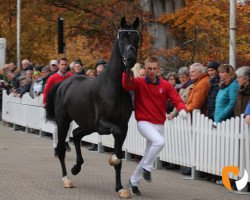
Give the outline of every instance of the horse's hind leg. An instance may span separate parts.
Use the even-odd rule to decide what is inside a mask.
[[[58,131],[58,142],[56,150],[58,154],[58,157],[60,161],[62,169],[62,173],[64,185],[67,188],[72,188],[73,186],[72,182],[67,178],[67,172],[65,162],[65,155],[66,151],[65,144],[65,140],[67,136],[68,128],[69,130],[71,120],[67,119],[69,120],[67,120],[60,122],[57,121]]]
[[[84,135],[86,135],[86,131],[85,131],[79,127],[73,130],[73,141],[75,146],[76,152],[76,163],[71,170],[71,171],[73,175],[77,175],[81,170],[81,166],[84,162],[82,155],[81,148],[81,140]]]

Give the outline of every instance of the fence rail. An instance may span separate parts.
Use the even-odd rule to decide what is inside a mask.
[[[165,123],[165,135],[166,145],[159,155],[159,159],[163,161],[189,167],[193,167],[197,170],[220,176],[224,166],[238,166],[241,172],[237,177],[230,174],[230,178],[237,180],[243,176],[244,168],[250,174],[250,136],[250,127],[244,121],[243,115],[220,123],[215,126],[213,122],[203,115],[200,114],[199,109],[192,112],[192,119],[189,113],[188,118],[184,120],[178,117]],[[31,128],[50,133],[53,133],[56,129],[54,123],[46,122],[45,117],[45,111],[42,105],[42,96],[33,99],[26,93],[21,99],[13,96],[12,94],[8,95],[3,90],[2,120],[8,122],[26,127]],[[133,112],[128,125],[128,134],[123,146],[123,150],[129,153],[142,156],[145,148],[145,139],[138,133],[136,121]],[[112,135],[101,136],[96,133],[83,137],[83,141],[94,143],[113,148],[114,140]],[[71,134],[77,124],[73,121],[70,127]],[[250,182],[250,175],[248,181]]]

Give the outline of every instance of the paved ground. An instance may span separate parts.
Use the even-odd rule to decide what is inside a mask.
[[[64,189],[61,180],[61,170],[58,159],[53,158],[52,143],[50,137],[40,137],[36,135],[19,131],[13,131],[13,129],[0,125],[0,196],[0,200],[79,200],[77,199],[86,200],[115,200],[119,199],[114,191],[114,169],[108,165],[107,161],[110,155],[109,153],[103,153],[89,152],[85,146],[82,147],[82,151],[85,158],[85,163],[83,169],[80,174],[76,176],[70,175],[73,181],[75,188],[71,189]],[[169,171],[162,169],[153,171],[153,183],[142,182],[140,188],[142,195],[132,199],[141,199],[150,200],[154,199],[163,200],[218,200],[224,199],[231,200],[250,200],[250,195],[239,195],[231,193],[221,186],[202,180],[189,181],[185,180],[179,171]],[[136,166],[136,162],[130,161],[123,161],[122,177],[122,181],[125,186],[132,172]],[[67,153],[66,161],[69,172],[75,161],[75,152]]]

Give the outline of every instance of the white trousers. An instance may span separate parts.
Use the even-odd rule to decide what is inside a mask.
[[[58,128],[56,127],[53,133],[53,148],[56,148],[58,143]],[[68,131],[67,136],[65,142],[69,142],[70,132],[71,131]],[[71,130],[71,127],[68,129]],[[72,126],[71,124],[70,126]]]
[[[164,129],[164,125],[153,124],[149,122],[145,121],[138,121],[137,126],[138,130],[143,137],[146,138],[146,148],[142,159],[136,168],[131,177],[130,180],[133,185],[138,186],[142,177],[142,168],[146,169],[147,171],[152,172],[154,165],[155,160],[157,156],[164,147],[165,145],[165,141],[163,135]]]

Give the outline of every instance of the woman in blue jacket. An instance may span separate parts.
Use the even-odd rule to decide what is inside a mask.
[[[214,119],[215,122],[221,122],[225,120],[229,119],[234,116],[234,109],[236,104],[237,94],[239,87],[238,83],[236,79],[235,71],[231,65],[227,64],[221,64],[218,69],[220,78],[220,82],[219,86],[220,88],[216,98],[215,108]]]

